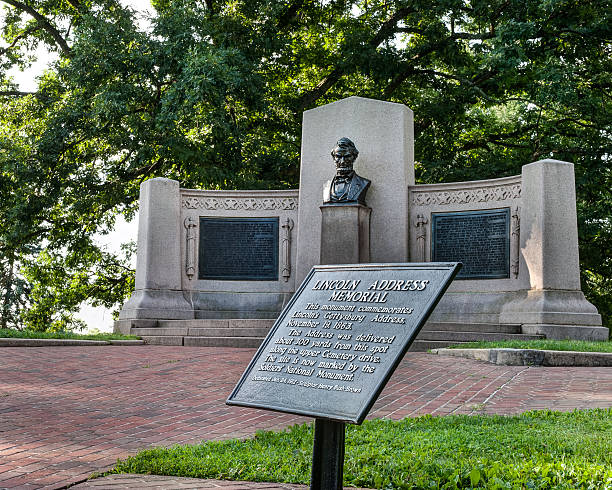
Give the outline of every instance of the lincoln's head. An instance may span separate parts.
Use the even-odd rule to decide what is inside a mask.
[[[338,176],[349,176],[353,171],[353,164],[359,153],[354,144],[349,138],[342,138],[337,141],[336,147],[330,152],[336,165],[336,171]]]

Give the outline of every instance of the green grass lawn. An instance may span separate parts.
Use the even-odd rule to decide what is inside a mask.
[[[591,352],[605,352],[612,353],[612,342],[608,341],[590,341],[568,340],[551,340],[543,339],[541,340],[517,340],[468,342],[449,346],[449,348],[505,348],[528,349],[547,350],[568,351]]]
[[[432,489],[470,488],[515,489],[612,488],[612,408],[564,413],[548,411],[530,412],[516,416],[460,416],[408,418],[397,422],[386,420],[367,421],[361,426],[347,425],[344,485],[373,488]],[[117,464],[113,472],[144,473],[191,477],[309,484],[313,440],[311,424],[292,427],[282,432],[259,431],[252,439],[209,442],[194,446],[179,446],[146,450]]]
[[[114,340],[136,340],[141,337],[127,335],[103,333],[95,334],[81,334],[69,332],[40,332],[27,330],[21,331],[10,329],[0,329],[0,338],[18,338],[41,339],[65,339],[88,340],[101,340],[105,341]]]

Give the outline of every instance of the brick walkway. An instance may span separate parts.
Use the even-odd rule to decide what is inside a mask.
[[[196,443],[202,440],[249,436],[259,429],[277,429],[311,419],[272,412],[226,406],[224,402],[254,353],[254,349],[168,347],[159,346],[0,348],[0,488],[59,488],[84,480],[93,472],[109,468],[115,461],[148,446]],[[535,368],[498,366],[481,362],[419,353],[408,353],[372,410],[370,417],[399,418],[429,413],[439,415],[454,413],[518,413],[526,410],[548,408],[558,410],[612,406],[612,368]],[[271,485],[231,484],[210,481],[208,487],[264,489]]]

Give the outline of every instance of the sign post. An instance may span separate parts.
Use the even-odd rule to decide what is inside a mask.
[[[427,319],[461,267],[458,263],[404,264],[356,264],[315,266],[283,311],[253,358],[228,400],[227,404],[266,409],[314,417],[316,421],[311,485],[313,489],[342,489],[342,470],[344,455],[345,423],[361,424]]]
[[[343,469],[345,446],[345,423],[319,418],[315,418],[315,425],[311,479],[310,489],[315,490],[341,490],[343,487]]]

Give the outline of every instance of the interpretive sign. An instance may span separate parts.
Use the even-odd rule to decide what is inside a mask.
[[[442,295],[460,268],[458,263],[429,263],[425,264],[371,264],[315,266],[311,271],[280,316],[257,352],[228,400],[228,404],[268,409],[344,422],[361,423]]]
[[[272,281],[278,280],[278,261],[279,225],[278,218],[212,218],[200,217],[199,268],[198,279],[217,280],[239,280]]]
[[[510,211],[508,207],[504,209],[462,212],[438,213],[432,213],[432,261],[461,261],[463,265],[457,279],[482,279],[505,278],[510,277]]]

